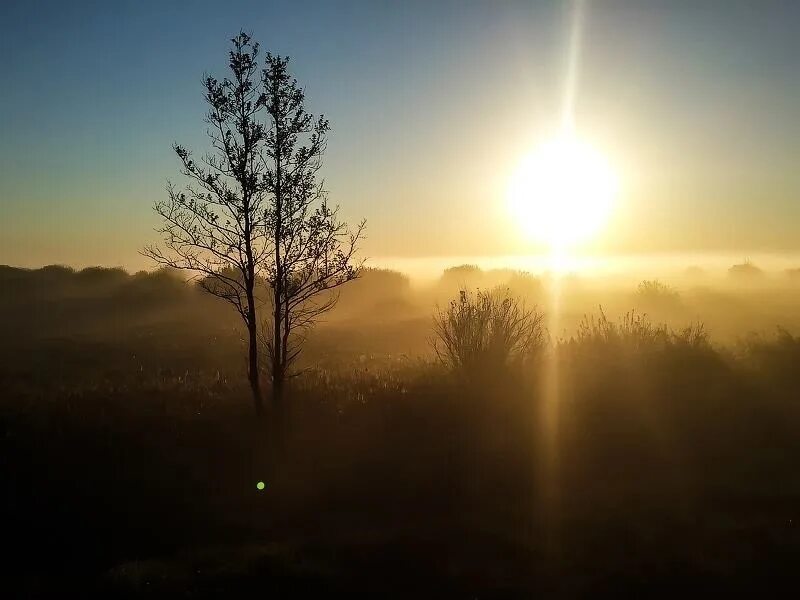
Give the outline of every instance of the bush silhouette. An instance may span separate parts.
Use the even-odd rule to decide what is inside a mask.
[[[462,289],[458,299],[451,301],[444,310],[438,310],[434,317],[434,333],[433,348],[442,363],[453,370],[469,377],[480,374],[504,372],[510,367],[522,365],[532,359],[543,349],[546,339],[543,313],[535,308],[528,309],[524,303],[504,289],[497,289],[493,291],[478,291],[474,295]]]
[[[648,300],[669,300],[667,301],[677,300],[679,295],[672,287],[656,279],[651,280],[643,280],[637,287],[637,294],[640,298]]]
[[[626,313],[616,321],[610,320],[601,307],[599,317],[585,316],[579,324],[575,335],[562,345],[582,354],[590,352],[607,358],[618,353],[625,355],[632,354],[645,355],[649,353],[678,348],[697,349],[705,349],[710,346],[707,331],[702,323],[690,324],[680,329],[672,329],[666,324],[654,324],[646,314],[640,314],[633,310]]]

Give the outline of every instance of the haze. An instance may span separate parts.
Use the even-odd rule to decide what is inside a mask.
[[[6,3],[0,8],[3,90],[0,101],[4,135],[0,147],[0,263],[33,266],[52,263],[150,268],[138,253],[143,242],[155,240],[151,206],[175,174],[172,141],[202,148],[203,101],[197,84],[202,73],[222,69],[226,35],[245,23],[271,50],[292,56],[298,78],[306,84],[312,109],[326,114],[333,126],[324,172],[327,188],[348,214],[367,217],[370,231],[363,250],[379,266],[385,258],[530,256],[547,252],[547,247],[526,237],[507,209],[506,188],[519,159],[558,129],[564,98],[572,9],[568,2],[309,3],[231,2],[221,14],[210,4],[197,3],[189,20],[183,8],[151,2],[108,3]],[[580,134],[617,166],[621,192],[606,227],[579,249],[590,256],[715,252],[739,260],[760,253],[798,250],[800,176],[793,162],[800,153],[800,77],[794,61],[800,50],[795,28],[800,12],[795,2],[639,2],[605,0],[589,3],[584,14],[574,97],[574,120]]]
[[[800,547],[800,171],[800,3],[794,0],[491,0],[291,2],[5,1],[0,4],[0,501],[3,511],[3,598],[587,598],[760,597],[795,588]]]

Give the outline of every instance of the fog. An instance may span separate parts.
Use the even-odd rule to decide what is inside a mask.
[[[753,336],[772,337],[780,327],[795,334],[800,328],[800,280],[799,259],[786,255],[734,262],[722,257],[695,256],[656,260],[648,270],[643,259],[616,262],[605,271],[520,271],[517,266],[529,263],[495,260],[449,263],[443,258],[385,262],[408,270],[404,272],[382,267],[368,267],[357,281],[342,289],[337,306],[310,332],[304,360],[309,364],[346,361],[363,356],[430,356],[431,319],[435,309],[458,297],[459,291],[502,288],[545,313],[551,339],[569,339],[583,319],[602,313],[613,320],[633,310],[654,322],[677,327],[692,323],[703,323],[713,344],[733,350]],[[0,268],[0,331],[15,345],[4,344],[3,371],[39,360],[37,349],[58,347],[64,353],[53,366],[85,360],[95,368],[111,368],[111,358],[136,362],[139,368],[165,366],[237,371],[243,335],[239,321],[224,301],[209,296],[177,272],[160,271],[129,274],[120,269],[88,268],[81,270],[52,266],[39,269]],[[92,344],[100,344],[109,352],[98,366],[81,350]]]
[[[796,559],[794,488],[787,484],[796,473],[797,374],[800,284],[789,259],[774,263],[696,264],[614,274],[526,272],[489,265],[452,264],[435,276],[369,267],[342,289],[338,304],[311,332],[289,386],[290,423],[280,448],[253,412],[246,385],[245,342],[240,320],[227,304],[171,271],[128,273],[120,269],[0,268],[0,430],[3,447],[2,496],[14,519],[6,534],[15,551],[13,591],[33,596],[73,590],[100,597],[154,593],[166,598],[190,589],[206,595],[212,590],[335,591],[407,597],[430,589],[496,591],[498,572],[513,595],[546,592],[565,597],[607,589],[635,591],[639,577],[667,588],[723,578],[727,589],[756,589]],[[434,328],[473,327],[486,305],[501,318],[526,319],[536,340],[498,360],[490,345],[476,354],[447,355]],[[458,574],[454,575],[439,563],[444,555]],[[770,559],[754,564],[753,553]]]

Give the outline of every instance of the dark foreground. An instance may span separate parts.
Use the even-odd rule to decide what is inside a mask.
[[[248,592],[294,597],[310,594],[380,597],[521,597],[535,592],[566,597],[624,594],[653,597],[701,593],[765,593],[793,583],[800,544],[800,486],[796,396],[768,389],[714,359],[690,377],[645,380],[632,372],[562,389],[565,400],[556,438],[547,435],[541,393],[522,380],[469,390],[427,366],[415,373],[359,370],[347,375],[324,374],[296,390],[292,431],[279,460],[271,449],[262,424],[252,418],[243,391],[179,378],[131,386],[21,393],[4,399],[1,426],[6,585],[16,597],[231,597]]]
[[[315,368],[293,382],[291,425],[278,451],[264,424],[254,419],[242,378],[238,340],[221,320],[198,328],[208,310],[189,311],[180,288],[171,297],[145,279],[120,278],[120,286],[139,285],[108,296],[66,293],[48,306],[53,291],[14,292],[3,313],[0,361],[0,493],[3,515],[3,598],[320,596],[430,598],[598,597],[759,596],[794,590],[800,545],[800,339],[787,334],[721,349],[696,332],[656,335],[643,323],[591,325],[573,339],[553,343],[541,361],[517,372],[473,373],[468,381],[424,360],[357,354],[380,337],[388,348],[410,343],[411,326],[399,321],[380,336],[364,325],[330,336],[339,352],[351,352],[336,368]]]

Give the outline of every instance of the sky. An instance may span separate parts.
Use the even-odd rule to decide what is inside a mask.
[[[542,246],[522,236],[505,202],[507,184],[520,158],[557,129],[563,101],[571,18],[570,1],[290,2],[146,2],[18,2],[5,0],[0,9],[0,264],[151,267],[138,250],[157,239],[152,202],[164,196],[167,181],[182,182],[171,146],[174,140],[200,153],[207,148],[201,82],[204,72],[224,76],[229,39],[243,28],[267,50],[292,57],[292,70],[305,89],[309,111],[329,117],[332,128],[323,173],[331,199],[349,220],[368,219],[364,255],[379,262],[384,257],[506,256],[542,253]],[[581,33],[574,105],[575,130],[612,162],[620,182],[616,204],[604,230],[580,250],[598,255],[682,252],[791,252],[800,250],[800,35],[800,1],[587,0]]]

